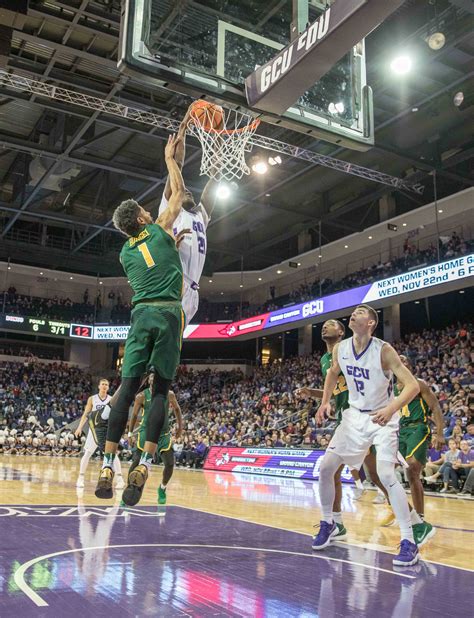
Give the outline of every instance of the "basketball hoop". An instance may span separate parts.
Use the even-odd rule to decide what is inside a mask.
[[[252,120],[252,117],[247,114],[233,110],[224,111],[221,107],[217,113],[213,107],[204,121],[192,118],[188,125],[188,131],[201,142],[202,150],[200,175],[206,175],[216,181],[239,179],[246,175],[250,174],[250,170],[245,161],[245,153],[251,151],[252,146],[249,142],[260,123],[259,119]]]

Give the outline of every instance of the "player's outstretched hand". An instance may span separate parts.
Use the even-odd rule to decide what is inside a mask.
[[[192,233],[191,229],[187,228],[182,230],[176,235],[175,240],[176,246],[178,249],[180,245],[183,240],[184,240],[185,236]]]
[[[308,397],[311,397],[311,391],[309,387],[308,386],[304,386],[301,388],[297,388],[295,391],[295,397],[298,399],[308,399]]]
[[[176,134],[170,134],[168,138],[168,140],[167,144],[165,148],[165,159],[168,158],[173,158],[175,153],[176,146],[178,139]]]
[[[443,435],[437,434],[435,434],[435,448],[439,449],[441,450],[444,445],[445,447],[446,441]]]
[[[81,436],[82,432],[82,430],[80,430],[78,428],[74,431],[74,435],[77,439],[78,438]]]
[[[316,414],[316,422],[318,426],[322,425],[326,417],[328,417],[330,412],[330,404],[328,403],[326,404],[322,404],[319,408]]]
[[[372,418],[372,422],[378,424],[382,426],[386,425],[391,419],[393,415],[393,413],[389,408],[385,407],[381,409],[370,413],[369,413]]]

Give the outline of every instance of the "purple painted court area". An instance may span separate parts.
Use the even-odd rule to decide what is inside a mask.
[[[258,617],[361,616],[405,618],[410,616],[469,615],[473,605],[472,572],[426,563],[395,573],[389,554],[362,549],[339,543],[323,554],[312,554],[308,536],[178,507],[168,507],[157,514],[157,507],[143,507],[126,511],[117,507],[0,507],[2,530],[0,573],[2,617],[80,616],[233,616]]]

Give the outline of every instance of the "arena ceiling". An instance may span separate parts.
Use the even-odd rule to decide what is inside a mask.
[[[226,202],[218,202],[210,227],[206,272],[263,268],[298,254],[298,234],[309,229],[313,248],[318,246],[320,221],[324,244],[380,222],[378,199],[393,192],[398,215],[433,201],[433,173],[436,169],[438,198],[473,185],[473,106],[461,112],[453,104],[454,93],[467,88],[474,75],[474,16],[464,0],[437,0],[437,25],[446,35],[446,45],[436,53],[429,48],[425,38],[432,27],[433,3],[428,0],[407,0],[401,9],[367,38],[368,82],[374,90],[376,146],[365,153],[339,148],[301,133],[266,125],[263,132],[274,138],[419,183],[426,188],[421,196],[290,158],[264,176],[250,176],[241,181],[238,190]],[[163,153],[167,133],[150,126],[12,89],[0,84],[0,259],[92,274],[121,275],[117,254],[124,238],[111,229],[111,214],[122,198],[133,197],[152,209],[157,207],[166,177]],[[189,98],[121,74],[116,67],[121,3],[114,0],[31,0],[24,28],[13,33],[11,50],[3,69],[40,81],[179,119],[191,102]],[[392,56],[403,49],[417,50],[416,70],[401,80],[386,70]],[[187,184],[199,192],[206,180],[199,176],[200,151],[190,139],[184,173]],[[273,14],[282,0],[256,1],[262,20]],[[194,0],[179,0],[186,5]]]

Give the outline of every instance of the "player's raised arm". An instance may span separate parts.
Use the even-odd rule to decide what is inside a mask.
[[[426,401],[432,413],[432,418],[436,428],[436,440],[438,448],[440,448],[445,444],[444,431],[444,421],[442,411],[437,398],[424,380],[417,380],[422,398]]]
[[[185,193],[184,182],[179,168],[174,157],[178,139],[177,135],[170,135],[165,151],[165,159],[169,174],[169,179],[172,193],[167,207],[157,218],[156,223],[162,227],[167,232],[172,234],[173,224],[180,212]]]
[[[187,112],[180,125],[177,135],[178,138],[176,146],[174,158],[180,170],[182,170],[184,163],[186,147],[185,140],[186,142],[186,131],[190,116],[192,103]],[[172,189],[170,176],[168,176],[165,187],[164,194],[165,198],[168,202],[172,194]]]
[[[316,418],[319,425],[324,421],[325,416],[328,416],[330,411],[330,402],[335,386],[336,386],[341,369],[338,360],[338,353],[339,345],[338,343],[333,347],[332,358],[332,363],[326,375],[324,386],[322,401],[317,413]]]
[[[138,419],[139,414],[144,405],[144,392],[140,392],[135,398],[132,413],[128,425],[128,436],[130,437],[133,432]]]
[[[86,406],[79,422],[79,424],[74,433],[75,437],[79,437],[82,433],[83,428],[87,421],[89,415],[92,410],[93,400],[92,396],[88,398],[88,400]]]
[[[404,386],[401,393],[396,397],[386,406],[380,410],[375,411],[371,413],[373,422],[382,425],[387,424],[395,413],[410,403],[413,399],[420,391],[420,387],[416,379],[409,370],[402,362],[398,354],[392,346],[386,343],[383,347],[381,354],[382,366],[385,371],[392,371],[396,377],[398,382]]]
[[[176,416],[177,426],[176,436],[178,439],[181,435],[183,430],[183,421],[181,409],[176,397],[173,391],[169,391],[168,398],[169,396],[169,403],[173,410]]]

